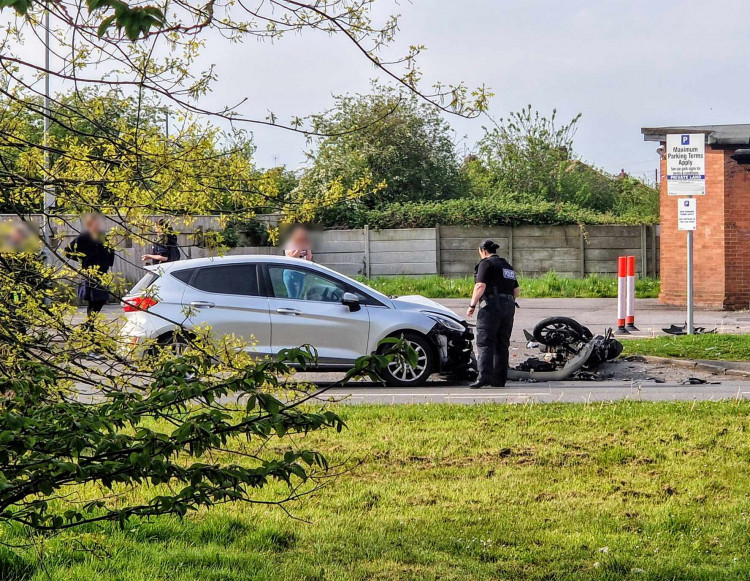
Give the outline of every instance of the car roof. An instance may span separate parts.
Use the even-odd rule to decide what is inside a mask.
[[[157,273],[201,267],[234,264],[239,264],[248,262],[257,263],[287,264],[292,265],[304,266],[333,274],[339,277],[349,278],[336,271],[319,264],[309,261],[305,261],[298,258],[289,257],[278,255],[255,255],[246,254],[242,255],[229,255],[189,259],[147,266],[145,268],[150,271]]]
[[[148,270],[159,274],[176,270],[228,264],[239,264],[249,262],[256,263],[285,264],[303,266],[331,274],[336,278],[348,280],[355,286],[377,296],[379,300],[385,302],[390,300],[386,295],[343,274],[322,265],[296,258],[279,255],[246,255],[229,255],[182,260],[145,267]]]
[[[147,270],[156,271],[162,270],[167,271],[174,269],[192,268],[223,264],[228,264],[250,262],[267,262],[290,263],[299,263],[300,259],[287,257],[279,255],[254,255],[244,254],[242,255],[228,255],[207,257],[190,259],[184,259],[177,261],[147,266]]]

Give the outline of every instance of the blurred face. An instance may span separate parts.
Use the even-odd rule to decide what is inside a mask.
[[[14,252],[23,251],[28,244],[29,234],[27,229],[21,225],[8,222],[3,222],[0,226],[0,252]]]
[[[102,222],[99,216],[92,215],[87,217],[85,222],[85,226],[88,232],[93,236],[98,236],[102,231]]]
[[[298,248],[307,248],[309,245],[309,239],[306,230],[299,228],[293,232],[291,237],[291,241],[294,246]]]

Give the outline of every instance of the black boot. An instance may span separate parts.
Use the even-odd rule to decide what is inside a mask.
[[[478,389],[490,385],[484,381],[480,379],[478,379],[478,380],[469,385],[470,389]]]

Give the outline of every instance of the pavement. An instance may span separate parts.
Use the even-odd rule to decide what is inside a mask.
[[[733,374],[726,369],[750,371],[750,364],[706,361],[699,365],[684,361],[664,360],[660,361],[650,358],[646,361],[618,361],[606,364],[600,371],[603,381],[578,381],[527,383],[511,382],[507,388],[472,390],[465,384],[455,384],[436,378],[421,388],[390,388],[367,382],[355,382],[346,386],[328,389],[321,398],[351,403],[481,403],[531,403],[568,402],[587,403],[628,399],[650,401],[729,399],[750,397],[750,376],[746,379],[740,374]],[[609,327],[616,326],[616,299],[525,299],[521,298],[516,313],[511,349],[511,365],[515,365],[529,355],[522,329],[531,331],[540,320],[553,316],[570,316],[597,333],[602,333]],[[636,325],[640,331],[622,339],[663,335],[661,329],[673,324],[682,325],[685,319],[684,309],[660,305],[656,299],[637,299],[636,304]],[[750,333],[750,311],[695,310],[695,324],[720,333]],[[304,373],[299,377],[325,388],[343,376],[335,373]],[[464,317],[469,299],[439,299],[437,301]],[[122,312],[117,306],[107,306],[106,311],[114,315]],[[684,384],[691,377],[707,383],[696,385]]]

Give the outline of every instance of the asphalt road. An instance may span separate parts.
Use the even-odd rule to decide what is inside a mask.
[[[588,402],[614,401],[627,398],[653,401],[725,399],[750,396],[750,380],[667,366],[660,367],[649,364],[627,364],[618,362],[619,367],[608,381],[576,381],[545,383],[524,383],[512,382],[504,389],[469,390],[466,384],[454,385],[439,380],[430,382],[427,387],[405,389],[389,388],[370,383],[360,382],[326,391],[324,397],[353,404],[362,403],[383,403],[387,404],[445,402],[469,404],[473,403]],[[523,329],[531,330],[540,320],[552,316],[570,316],[587,326],[595,333],[601,333],[616,323],[616,301],[612,299],[526,299],[520,298],[512,338],[511,366],[528,356]],[[684,322],[684,310],[660,305],[656,299],[638,299],[636,303],[636,324],[641,330],[632,337],[647,337],[665,334],[660,329]],[[746,311],[719,311],[697,310],[695,316],[696,325],[726,333],[750,333],[750,313]],[[339,379],[341,374],[324,373],[320,374],[304,374],[304,378],[324,386]],[[464,317],[468,299],[440,299],[439,301]],[[692,375],[713,383],[699,385],[686,385],[679,383]],[[121,313],[119,308],[110,305],[106,310],[113,315]]]
[[[516,315],[512,340],[524,343],[523,328],[531,331],[540,320],[553,316],[563,316],[572,317],[582,324],[589,327],[594,333],[603,333],[607,327],[616,327],[616,299],[526,299],[521,298],[518,302],[520,306],[516,311]],[[661,329],[673,324],[683,325],[685,321],[685,313],[684,309],[660,305],[657,299],[636,299],[635,304],[636,325],[640,331],[632,334],[632,338],[664,335]],[[750,333],[750,311],[723,311],[698,309],[695,313],[695,325],[722,333]],[[465,317],[468,299],[440,299],[439,302]]]
[[[561,382],[532,384],[526,383],[511,383],[504,389],[488,388],[473,390],[463,386],[457,386],[435,382],[423,388],[413,389],[390,388],[369,384],[353,384],[344,388],[328,389],[321,399],[351,404],[391,404],[436,403],[472,404],[483,403],[506,403],[511,404],[563,402],[568,403],[582,403],[605,402],[628,399],[639,401],[670,401],[715,400],[750,397],[750,381],[724,381],[717,379],[719,385],[682,385],[678,383],[630,382]]]

